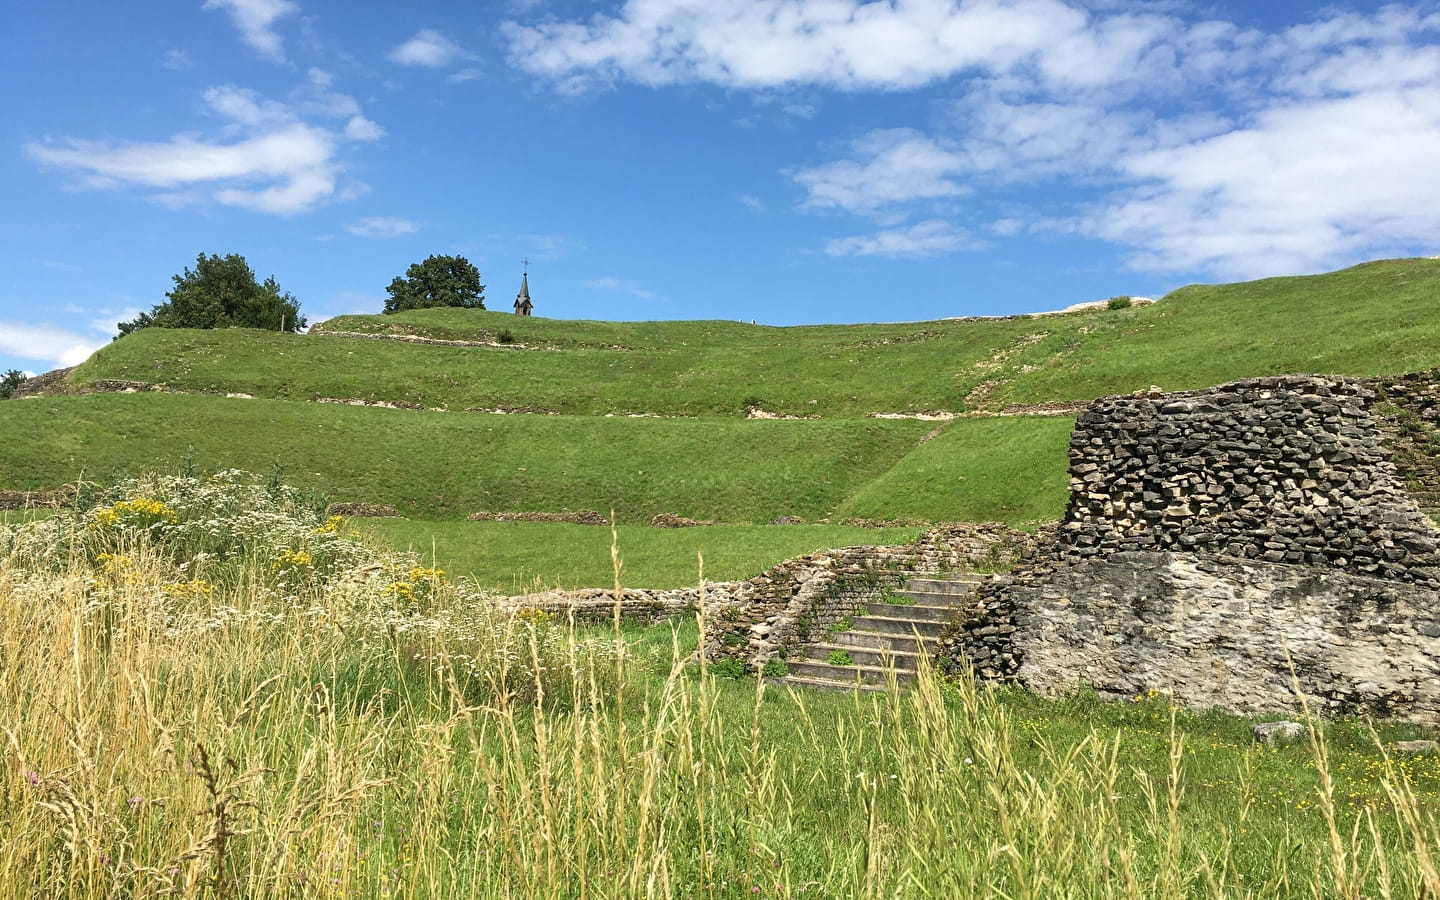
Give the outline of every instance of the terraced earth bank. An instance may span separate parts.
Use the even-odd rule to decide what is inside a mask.
[[[1102,395],[1203,388],[1237,378],[1289,373],[1397,375],[1440,365],[1440,260],[1389,260],[1324,275],[1182,289],[1147,307],[997,319],[962,318],[916,323],[771,328],[724,321],[623,323],[566,321],[460,309],[332,319],[308,334],[147,329],[118,340],[25,399],[0,405],[0,490],[43,491],[151,467],[240,468],[278,474],[323,500],[393,506],[403,517],[374,528],[384,538],[447,553],[445,563],[495,584],[513,584],[519,563],[527,578],[573,587],[608,583],[609,554],[585,550],[583,563],[563,562],[568,547],[587,545],[566,522],[466,522],[471,514],[599,512],[626,527],[632,555],[682,554],[672,566],[642,566],[658,582],[693,583],[700,554],[755,568],[714,573],[743,578],[790,555],[853,540],[852,528],[880,523],[913,530],[938,521],[998,521],[1027,529],[1060,518],[1066,499],[1066,450],[1075,409]],[[662,542],[643,527],[658,515],[724,523],[719,529]]]

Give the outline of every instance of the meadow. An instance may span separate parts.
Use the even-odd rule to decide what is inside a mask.
[[[332,319],[321,330],[406,334],[450,340],[491,340],[504,330],[531,349],[437,346],[358,338],[301,336],[239,330],[195,331],[148,329],[102,349],[68,378],[73,387],[102,378],[162,382],[186,389],[243,392],[266,398],[305,400],[315,396],[415,403],[434,408],[526,408],[572,415],[639,414],[741,417],[752,403],[777,414],[861,419],[871,412],[996,411],[1011,403],[1077,402],[1159,386],[1167,390],[1197,389],[1239,378],[1288,373],[1375,375],[1440,367],[1440,259],[1376,261],[1335,273],[1179,289],[1151,306],[1034,317],[774,328],[727,322],[599,323],[516,317],[505,313],[446,309]]]
[[[1388,741],[1425,735],[1420,729],[1350,720],[1311,723],[1310,739],[1283,747],[1256,745],[1243,718],[1174,709],[1160,694],[1108,705],[1083,692],[1055,700],[923,673],[915,690],[875,695],[788,694],[753,679],[720,679],[696,653],[697,623],[581,630],[542,615],[503,615],[485,592],[405,555],[374,547],[276,482],[223,472],[211,477],[146,476],[86,497],[76,510],[0,527],[0,755],[0,881],[7,895],[58,897],[959,897],[1436,897],[1440,758],[1390,755]]]
[[[782,515],[824,528],[854,522],[1001,521],[1024,529],[1060,517],[1066,498],[1066,452],[1072,416],[994,415],[1012,405],[1078,404],[1108,393],[1205,387],[1228,379],[1284,372],[1392,373],[1440,365],[1440,260],[1388,260],[1323,275],[1184,288],[1149,306],[1027,317],[777,328],[722,321],[617,323],[518,317],[501,312],[443,309],[332,319],[312,336],[229,330],[144,329],[104,347],[42,398],[0,404],[0,488],[49,489],[80,480],[106,482],[150,468],[207,471],[229,467],[276,474],[319,499],[390,504],[412,522],[374,528],[492,586],[567,585],[605,573],[571,561],[571,547],[594,553],[568,525],[486,529],[463,521],[470,513],[595,511],[634,527],[664,513],[727,524],[698,540],[627,534],[633,576],[674,584],[691,575],[695,551],[703,549],[726,575],[748,565],[759,571],[822,542],[851,541],[844,531],[804,538],[765,524]],[[158,384],[178,393],[83,393],[105,379]],[[479,342],[484,346],[435,345],[339,335],[334,332]],[[941,420],[867,418],[872,414],[938,412],[979,417]],[[322,398],[424,406],[400,410],[314,402]],[[754,408],[799,419],[746,420]]]

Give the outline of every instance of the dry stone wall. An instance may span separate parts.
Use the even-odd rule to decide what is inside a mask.
[[[1167,690],[1183,703],[1241,710],[1294,708],[1293,684],[1318,708],[1334,712],[1369,712],[1440,723],[1440,562],[1435,529],[1414,501],[1391,461],[1387,439],[1375,414],[1376,384],[1340,377],[1285,376],[1240,381],[1203,391],[1104,398],[1080,416],[1071,443],[1071,502],[1053,540],[1010,577],[988,587],[942,639],[941,664],[973,667],[985,679],[1017,680],[1050,694],[1083,682],[1113,696]]]
[[[1431,585],[1440,584],[1435,530],[1409,497],[1388,458],[1382,434],[1369,407],[1376,395],[1363,381],[1341,378],[1285,376],[1240,381],[1207,390],[1151,397],[1111,397],[1096,402],[1079,418],[1070,448],[1071,502],[1060,531],[1059,557],[1074,560],[1103,556],[1116,551],[1174,550],[1325,567],[1392,580]]]
[[[1379,397],[1377,407],[1397,471],[1411,495],[1433,522],[1440,522],[1440,370],[1429,370],[1424,372],[1372,379],[1371,385]]]
[[[584,589],[573,591],[551,591],[507,598],[501,601],[502,607],[512,610],[536,609],[544,611],[562,621],[574,620],[577,624],[598,625],[612,623],[617,610],[617,593],[608,589]],[[622,589],[618,596],[620,617],[625,620],[653,624],[661,621],[695,615],[704,594],[712,593],[727,597],[737,583],[706,583],[703,593],[699,587],[671,590]]]

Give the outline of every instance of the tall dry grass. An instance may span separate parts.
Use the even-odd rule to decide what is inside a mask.
[[[1307,818],[1264,824],[1243,770],[1255,757],[1238,753],[1236,786],[1219,816],[1196,804],[1187,738],[1173,718],[1160,767],[1138,764],[1117,733],[1097,729],[1060,741],[1019,721],[1003,695],[922,673],[913,691],[841,698],[784,695],[760,683],[729,683],[692,664],[694,629],[661,631],[668,643],[620,626],[601,636],[536,616],[502,616],[481,596],[431,575],[423,608],[384,606],[400,592],[339,576],[276,589],[274,564],[253,556],[208,595],[175,590],[175,558],[141,535],[102,563],[87,550],[88,532],[77,536],[64,560],[37,556],[12,539],[0,564],[0,895],[19,897],[1029,897],[1440,897],[1435,816],[1397,764],[1380,776],[1384,802],[1355,808],[1337,800],[1323,730],[1317,729],[1310,758],[1320,778]]]

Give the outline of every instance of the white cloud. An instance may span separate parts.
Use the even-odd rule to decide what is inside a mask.
[[[432,29],[422,29],[413,37],[396,47],[387,56],[393,62],[404,65],[415,65],[433,68],[442,68],[461,58],[464,53],[463,49],[440,33]]]
[[[581,253],[589,249],[584,241],[563,235],[551,234],[521,234],[516,236],[519,244],[531,258],[543,261],[555,261],[576,253]]]
[[[806,189],[805,208],[881,217],[888,230],[829,241],[824,249],[832,255],[924,256],[952,252],[973,243],[957,222],[945,222],[946,199],[967,194],[966,210],[984,215],[998,236],[1058,228],[1102,239],[1126,249],[1135,268],[1252,277],[1329,268],[1377,256],[1433,251],[1440,226],[1440,70],[1440,18],[1393,5],[1371,15],[1337,14],[1270,36],[1214,21],[1178,28],[1171,20],[1092,14],[1084,28],[1089,38],[1055,30],[1046,34],[1059,41],[1026,69],[1005,66],[956,84],[956,116],[928,133],[906,128],[870,132],[831,162],[787,174]],[[999,192],[1057,182],[1061,189],[1034,195],[1023,219]],[[1116,67],[1093,51],[1109,47],[1131,68]],[[884,16],[919,7],[899,1]]]
[[[365,217],[347,226],[347,230],[358,236],[388,238],[414,233],[418,227],[415,222],[397,217]]]
[[[245,42],[266,57],[277,62],[283,62],[285,58],[282,41],[272,26],[277,19],[298,12],[299,7],[288,0],[206,0],[203,9],[222,9],[228,12]]]
[[[271,187],[256,189],[229,187],[218,190],[213,197],[222,203],[287,215],[305,211],[333,193],[335,184],[334,141],[328,133],[302,124],[295,124],[259,136],[227,144],[198,140],[180,135],[166,142],[117,144],[71,139],[59,146],[31,144],[24,149],[27,155],[45,164],[86,172],[85,186],[109,189],[127,184],[164,188],[180,188],[212,182],[261,180],[275,182]]]
[[[910,129],[891,129],[873,132],[853,143],[852,149],[858,159],[838,161],[793,173],[792,177],[807,189],[807,205],[816,208],[836,208],[853,212],[870,213],[884,208],[914,201],[957,196],[968,190],[951,178],[966,168],[965,159],[939,145],[936,141]]]
[[[457,84],[477,80],[483,77],[483,71],[476,67],[467,67],[451,74],[446,77],[446,82]]]
[[[181,208],[209,200],[271,214],[291,215],[307,211],[325,201],[352,198],[365,190],[361,184],[337,185],[342,166],[336,158],[341,136],[354,141],[372,141],[386,134],[382,126],[359,114],[359,106],[351,96],[333,91],[329,73],[311,68],[306,83],[291,94],[293,104],[267,100],[254,91],[229,85],[210,88],[202,95],[208,107],[225,122],[217,137],[207,138],[185,133],[160,142],[90,141],[70,138],[25,145],[24,154],[43,164],[80,173],[79,188],[110,189],[133,185],[157,189],[148,198],[170,208]],[[305,120],[315,116],[345,120],[340,133]]]
[[[160,62],[161,66],[172,71],[183,71],[193,68],[194,62],[187,50],[177,48],[173,48],[166,51],[162,56]]]
[[[10,321],[0,321],[0,352],[25,359],[39,361],[51,366],[64,367],[78,365],[106,342],[59,327],[47,324],[36,325]]]
[[[657,293],[643,288],[632,281],[624,280],[609,276],[605,276],[586,281],[584,285],[589,288],[597,290],[616,291],[630,294],[641,299],[657,299]]]
[[[510,21],[502,25],[512,65],[566,84],[623,79],[648,84],[699,82],[747,88],[816,84],[848,89],[901,89],[917,87],[963,73],[994,75],[1028,67],[1049,84],[1084,87],[1122,76],[1135,68],[1148,47],[1174,28],[1175,20],[1158,16],[1114,15],[1096,22],[1083,8],[1058,0],[900,0],[877,2],[844,0],[628,0],[616,16],[596,15],[585,23],[549,22],[526,27]]]
[[[946,255],[962,250],[982,249],[986,244],[974,239],[962,230],[943,220],[931,219],[906,227],[888,229],[869,235],[859,235],[827,241],[824,251],[831,256],[874,256],[890,258],[925,258]]]
[[[379,139],[387,133],[383,128],[371,120],[359,115],[355,115],[347,123],[345,129],[345,136],[352,140],[366,141]]]
[[[288,125],[297,121],[297,117],[293,109],[285,104],[273,101],[262,100],[255,91],[229,86],[221,86],[206,90],[204,100],[215,112],[237,124],[253,129],[273,128],[277,126]]]
[[[1138,183],[1083,219],[1079,227],[1088,234],[1139,248],[1132,262],[1141,269],[1207,270],[1234,277],[1301,272],[1376,254],[1400,252],[1423,241],[1433,247],[1440,225],[1440,146],[1440,86],[1425,90],[1376,92],[1319,101],[1280,104],[1259,114],[1250,126],[1179,146],[1132,154],[1119,162],[1121,170]]]
[[[98,333],[112,336],[118,333],[119,323],[131,321],[138,317],[143,311],[137,307],[128,307],[120,310],[98,310],[96,315],[88,320],[90,327]]]

